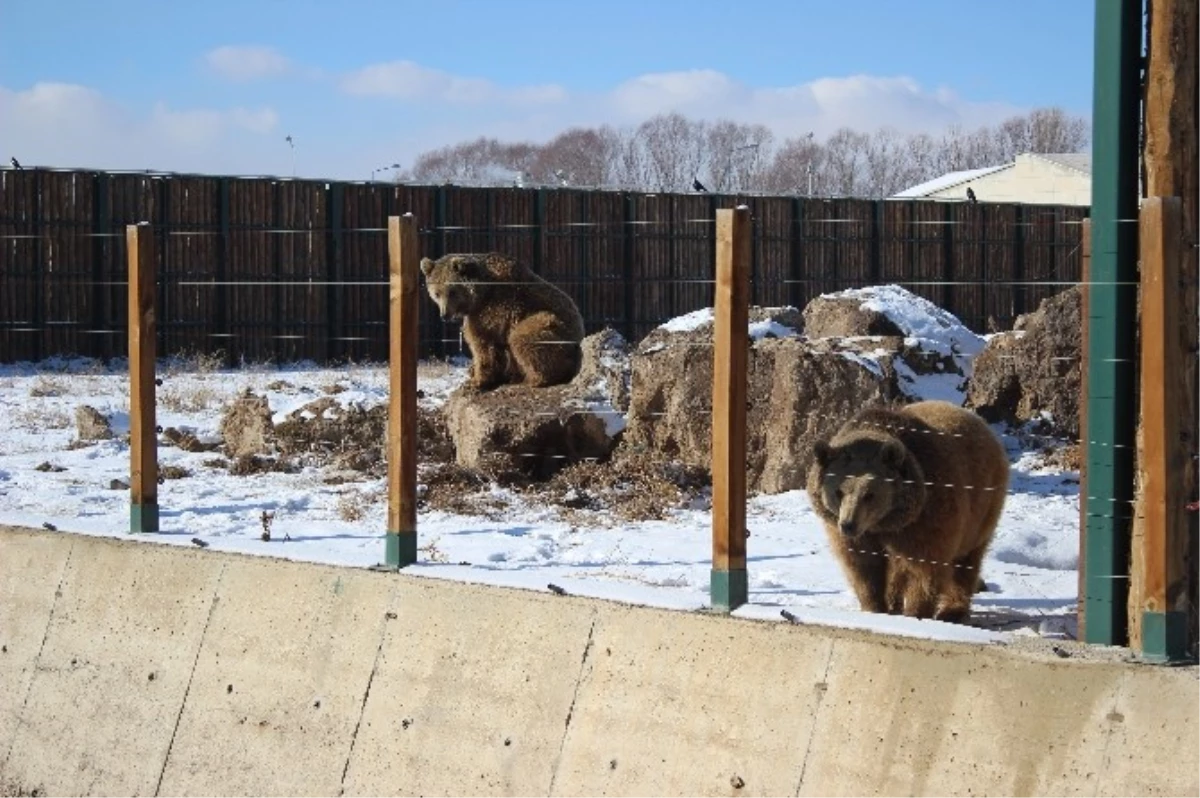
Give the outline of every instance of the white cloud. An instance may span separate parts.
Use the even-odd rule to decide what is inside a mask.
[[[283,133],[297,133],[297,169],[301,175],[364,180],[379,164],[399,162],[409,166],[420,152],[487,135],[510,141],[544,141],[575,125],[633,126],[658,113],[678,111],[696,119],[723,119],[767,125],[780,141],[812,132],[821,140],[843,126],[869,133],[887,125],[904,132],[941,132],[954,123],[968,129],[1028,110],[1001,103],[971,101],[946,87],[926,87],[907,77],[858,75],[822,78],[790,85],[757,87],[710,69],[639,75],[599,93],[570,93],[558,84],[503,87],[489,80],[454,75],[406,61],[367,66],[332,83],[317,81],[296,108],[259,107],[195,108],[168,100],[134,110],[85,86],[44,82],[20,91],[0,88],[0,111],[5,149],[24,163],[71,167],[209,172],[216,174],[291,174],[293,150],[283,143]],[[290,64],[290,75],[307,76],[304,66]],[[248,69],[237,74],[264,74]]]
[[[264,149],[277,149],[272,133],[278,130],[278,115],[271,107],[229,109],[173,108],[161,102],[145,113],[135,113],[85,86],[59,83],[39,83],[21,92],[0,87],[0,117],[5,120],[4,144],[8,152],[27,165],[87,168],[180,171],[262,171],[261,164],[255,168],[255,152]]]
[[[350,95],[383,97],[408,101],[438,101],[456,105],[479,105],[489,103],[520,105],[552,104],[566,99],[566,90],[553,84],[507,89],[485,79],[457,76],[408,61],[394,61],[370,65],[345,76],[341,82],[341,89]]]
[[[695,118],[730,118],[736,121],[766,124],[782,138],[812,132],[821,138],[844,126],[868,133],[886,125],[906,132],[939,131],[954,123],[969,127],[992,123],[1021,110],[1008,104],[968,102],[946,88],[926,89],[910,78],[861,75],[822,78],[805,83],[776,87],[751,87],[713,70],[646,74],[620,84],[605,98],[612,111],[632,124],[659,113],[676,111]]]
[[[203,58],[210,69],[226,79],[237,82],[244,82],[282,76],[291,70],[291,62],[275,49],[267,46],[238,46],[230,45],[216,48],[208,52]]]

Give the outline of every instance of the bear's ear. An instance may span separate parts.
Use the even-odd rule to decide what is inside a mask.
[[[907,457],[907,451],[903,444],[897,440],[888,440],[883,446],[881,453],[881,460],[886,465],[898,469],[902,467]]]
[[[813,451],[817,464],[822,467],[828,465],[832,453],[831,448],[828,442],[823,440],[815,442]]]
[[[420,270],[424,276],[428,277],[434,266],[434,261],[427,257],[423,257],[420,262]]]
[[[459,260],[455,262],[455,266],[456,276],[465,280],[477,280],[485,276],[486,269],[484,264],[475,258],[468,257]]]
[[[488,273],[488,268],[486,262],[480,259],[472,259],[464,264],[464,272],[472,279],[482,279],[486,277]]]

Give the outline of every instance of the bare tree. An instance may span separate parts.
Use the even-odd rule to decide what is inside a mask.
[[[705,122],[692,122],[678,112],[652,117],[637,128],[636,138],[643,153],[651,181],[650,187],[660,191],[686,190],[700,171],[704,161]]]
[[[411,171],[404,175],[403,179],[424,182],[505,183],[518,182],[532,168],[538,149],[536,145],[525,143],[506,144],[494,139],[482,138],[425,153],[417,158]]]
[[[861,192],[866,188],[865,171],[866,161],[865,154],[870,141],[867,135],[842,127],[832,135],[823,146],[824,156],[821,169],[818,173],[821,188],[820,193],[830,196],[861,196]]]
[[[762,125],[741,124],[725,118],[711,122],[691,120],[678,113],[660,114],[629,130],[606,127],[569,129],[543,144],[508,143],[482,138],[423,153],[401,180],[498,184],[609,186],[635,190],[688,191],[697,175],[711,191],[843,196],[889,196],[905,188],[949,172],[1006,164],[1023,152],[1077,152],[1088,143],[1087,121],[1056,108],[1044,108],[970,131],[954,125],[938,136],[921,133],[906,136],[886,127],[868,134],[843,127],[821,144],[811,134],[786,140],[776,150],[774,132]]]
[[[821,169],[823,162],[823,151],[820,145],[815,142],[813,134],[810,133],[801,138],[789,139],[776,151],[771,159],[769,168],[764,171],[759,189],[764,191],[782,194],[812,195],[818,187],[815,181],[817,171]]]
[[[708,126],[703,139],[705,170],[705,184],[711,191],[732,193],[743,191],[761,190],[764,165],[769,164],[771,159],[770,149],[774,138],[770,130],[764,125],[739,124],[727,119],[722,119]]]
[[[620,134],[611,127],[604,126],[599,128],[572,128],[557,136],[537,150],[530,173],[533,182],[545,185],[603,186],[612,182],[615,172],[621,140]]]

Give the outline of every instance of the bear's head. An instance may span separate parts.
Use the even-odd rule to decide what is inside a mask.
[[[428,293],[437,305],[443,321],[460,321],[475,310],[479,305],[486,287],[485,282],[488,276],[487,264],[482,259],[469,255],[447,255],[435,260],[423,258],[420,265]]]
[[[820,441],[814,446],[815,466],[820,472],[819,494],[810,498],[815,503],[819,503],[845,537],[853,539],[865,534],[898,531],[914,521],[924,506],[925,486],[920,467],[904,444],[894,437],[868,435],[835,445]]]

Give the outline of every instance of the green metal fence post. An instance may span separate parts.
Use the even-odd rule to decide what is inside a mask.
[[[1134,390],[1137,383],[1133,360],[1136,330],[1137,232],[1140,92],[1139,82],[1142,0],[1095,0],[1092,221],[1088,395],[1086,456],[1088,480],[1084,568],[1085,604],[1084,641],[1094,644],[1125,645],[1128,635],[1127,608],[1135,417]]]

